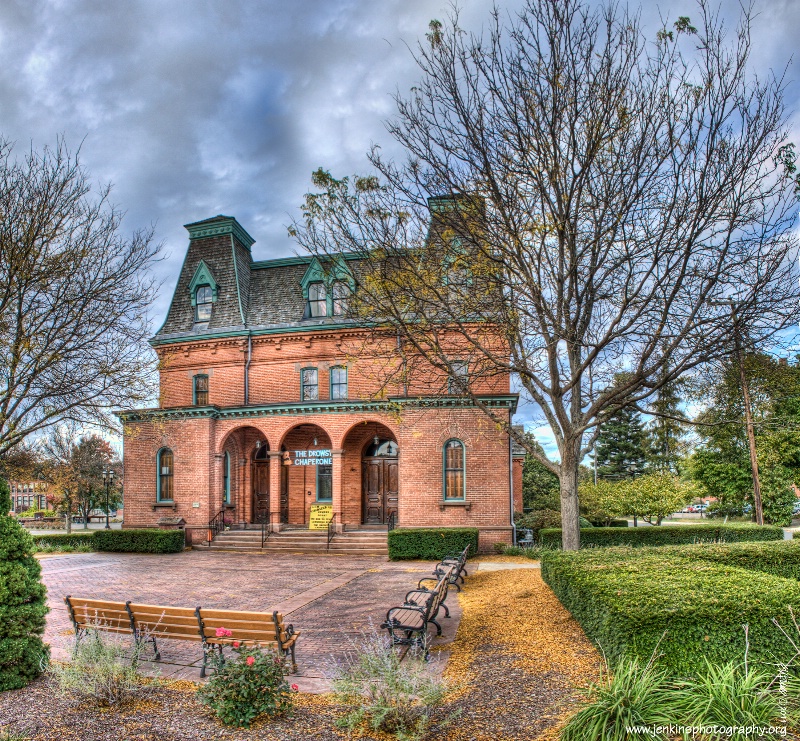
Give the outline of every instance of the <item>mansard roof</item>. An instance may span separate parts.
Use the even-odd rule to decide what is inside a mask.
[[[352,256],[337,257],[336,264],[325,268],[316,257],[310,256],[253,261],[250,249],[254,241],[233,217],[219,215],[213,218],[185,225],[191,240],[165,322],[150,342],[155,345],[223,335],[293,331],[353,323],[341,317],[321,317],[305,319],[308,283],[314,280],[345,280],[354,288],[354,275],[358,273],[357,260]],[[213,292],[213,303],[210,322],[196,322],[195,291],[200,285],[209,285]]]

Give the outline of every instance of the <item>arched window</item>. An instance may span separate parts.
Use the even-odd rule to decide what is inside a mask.
[[[205,374],[198,374],[193,377],[193,400],[195,405],[200,406],[204,406],[208,405],[209,385],[209,377]]]
[[[172,502],[174,493],[173,484],[174,462],[173,452],[166,448],[159,451],[157,458],[157,501],[162,502]]]
[[[223,504],[231,504],[230,477],[230,456],[228,452],[225,452],[223,462]]]
[[[443,449],[443,472],[444,500],[465,500],[465,449],[463,443],[459,440],[451,439],[446,442]]]
[[[195,296],[196,302],[196,316],[195,320],[198,322],[206,322],[210,320],[211,316],[213,297],[212,287],[208,285],[202,285],[197,288]]]

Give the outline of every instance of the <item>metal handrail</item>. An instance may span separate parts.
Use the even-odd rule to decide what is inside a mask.
[[[333,513],[328,523],[327,532],[327,543],[326,550],[329,550],[331,542],[336,533],[335,530],[335,521],[339,513]]]
[[[269,517],[268,513],[264,513],[260,518],[261,522],[261,548],[263,549],[267,539],[272,532],[267,528]]]
[[[397,525],[397,512],[391,512],[388,519],[388,531],[390,532],[395,529],[396,529]]]
[[[209,537],[207,543],[210,548],[211,543],[219,532],[224,529],[224,516],[226,509],[224,506],[209,522],[208,528],[209,532]]]

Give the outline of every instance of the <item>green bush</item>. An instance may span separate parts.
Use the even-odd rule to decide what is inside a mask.
[[[31,537],[16,520],[7,515],[11,507],[10,490],[6,481],[0,479],[0,691],[21,688],[37,676],[48,656],[48,649],[42,641],[45,626],[46,604],[46,590],[40,579],[41,569],[37,560],[33,557],[34,547]]]
[[[786,626],[790,625],[789,607],[800,613],[800,585],[797,581],[698,558],[704,549],[589,549],[579,552],[542,552],[542,576],[562,603],[579,622],[590,639],[603,650],[611,663],[615,664],[628,656],[646,660],[657,650],[665,667],[677,676],[693,675],[702,668],[704,658],[717,665],[741,661],[745,647],[744,624],[749,625],[749,655],[751,663],[766,666],[777,661],[790,659],[794,652],[787,638],[773,622],[773,617]]]
[[[68,552],[78,549],[90,551],[94,549],[94,532],[87,533],[57,534],[38,535],[34,537],[34,544],[37,551],[44,552],[64,551]]]
[[[285,678],[286,668],[284,659],[273,652],[263,652],[258,648],[235,647],[236,659],[223,661],[222,657],[214,654],[216,669],[209,682],[198,690],[198,699],[214,711],[223,724],[238,727],[248,727],[260,715],[271,717],[291,711],[293,703],[292,690]]]
[[[390,531],[388,535],[388,548],[390,560],[407,560],[411,559],[430,560],[440,560],[447,556],[459,554],[465,547],[470,546],[469,555],[474,556],[478,549],[478,528],[401,528]]]
[[[590,530],[581,529],[581,547],[594,546],[659,546],[701,543],[720,543],[770,541],[784,540],[783,530],[776,526],[760,526],[748,524],[727,525],[717,524],[704,524],[702,525],[668,525],[631,528],[594,528]],[[540,532],[540,545],[547,547],[561,548],[561,529],[545,529]]]
[[[683,546],[676,547],[670,551],[680,556],[761,572],[789,579],[800,580],[800,544],[792,541],[771,541],[767,542],[735,543],[728,544]]]
[[[127,530],[94,530],[93,539],[93,545],[96,551],[155,553],[176,553],[182,551],[185,546],[184,530],[133,529]]]

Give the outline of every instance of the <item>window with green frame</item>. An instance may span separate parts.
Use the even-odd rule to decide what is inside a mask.
[[[204,406],[208,405],[209,387],[209,377],[205,374],[198,374],[193,377],[193,401],[195,406]]]
[[[230,477],[230,456],[228,452],[225,452],[223,462],[223,504],[231,504]]]
[[[462,441],[455,439],[451,439],[446,442],[443,448],[443,492],[445,500],[464,500],[466,492],[465,487],[465,448]]]
[[[348,383],[347,368],[344,366],[335,366],[330,368],[330,399],[348,399]]]
[[[318,465],[316,473],[316,497],[318,502],[332,502],[332,465]]]
[[[174,495],[173,485],[174,463],[174,456],[172,450],[165,448],[159,451],[157,455],[157,502],[172,502]]]
[[[318,369],[314,368],[305,368],[301,370],[301,401],[315,401],[319,399]]]

